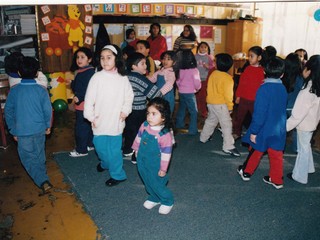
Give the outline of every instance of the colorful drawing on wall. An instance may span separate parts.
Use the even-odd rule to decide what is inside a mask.
[[[184,14],[184,5],[176,5],[176,14]]]
[[[151,14],[151,4],[142,4],[142,13]]]
[[[140,13],[140,4],[131,4],[131,13],[136,14]]]
[[[200,36],[201,40],[203,38],[213,38],[213,27],[211,26],[200,26]]]
[[[114,4],[104,4],[104,12],[111,13],[115,12],[114,11]]]
[[[174,5],[168,4],[170,5],[166,4],[165,7],[165,14],[174,14]]]
[[[194,14],[194,6],[186,6],[186,13],[188,14],[192,14],[190,15]]]
[[[88,11],[88,6],[84,5],[70,5],[59,5],[39,6],[40,11],[36,11],[40,20],[38,25],[39,39],[39,49],[43,72],[50,73],[64,71],[68,71],[71,63],[74,51],[80,47],[84,46],[92,49],[93,46],[92,11]],[[85,40],[88,36],[90,40]]]
[[[204,7],[202,6],[198,6],[196,7],[197,11],[196,14],[199,16],[204,16]]]
[[[162,15],[164,11],[164,8],[162,4],[154,4],[154,13],[157,15]]]
[[[118,12],[121,13],[127,13],[127,4],[120,4],[116,5],[118,6]]]
[[[84,8],[86,12],[91,12],[92,10],[92,5],[88,4],[87,3],[84,7]]]

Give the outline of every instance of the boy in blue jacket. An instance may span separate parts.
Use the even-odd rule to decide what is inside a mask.
[[[20,83],[11,88],[5,105],[5,118],[10,132],[14,137],[18,144],[18,151],[21,162],[27,172],[37,186],[42,189],[43,193],[47,192],[53,187],[49,180],[46,170],[45,138],[45,134],[50,134],[52,112],[52,108],[48,92],[46,88],[40,85],[35,81],[40,67],[39,63],[36,59],[29,57],[23,57],[19,70],[19,74],[22,79]]]
[[[254,106],[254,110],[251,124],[247,132],[242,138],[243,142],[248,143],[250,147],[249,155],[243,165],[239,166],[237,170],[241,177],[245,181],[249,181],[255,170],[257,168],[264,153],[267,152],[269,156],[269,162],[270,166],[269,175],[264,177],[263,180],[265,183],[270,184],[277,189],[283,188],[283,151],[285,147],[286,139],[286,114],[287,92],[280,79],[284,72],[285,67],[284,62],[281,58],[275,57],[267,62],[265,69],[266,78],[258,90],[256,96],[256,100]]]

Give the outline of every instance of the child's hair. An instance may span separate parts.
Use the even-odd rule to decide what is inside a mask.
[[[174,72],[175,70],[176,79],[180,78],[179,77],[179,70],[184,69],[189,69],[196,68],[197,66],[197,62],[193,53],[191,50],[192,49],[180,49],[175,53],[174,58],[174,60],[175,64],[173,66]]]
[[[268,63],[266,62],[270,61],[268,60],[273,58],[276,57],[277,52],[276,48],[270,45],[271,46],[266,46],[262,53],[262,61],[261,59],[260,63],[263,67]]]
[[[128,45],[122,49],[122,55],[125,55],[125,53],[128,57],[135,52],[135,48],[133,46],[129,45]]]
[[[190,32],[190,35],[186,38],[188,39],[194,41],[198,38],[197,37],[193,28],[191,25],[188,24],[184,26],[184,28],[188,28]],[[185,38],[185,35],[184,37],[183,32],[181,32],[180,37],[181,37]]]
[[[126,39],[129,39],[130,34],[133,32],[134,32],[136,31],[132,28],[130,28],[126,30]]]
[[[143,54],[138,52],[136,52],[132,53],[132,54],[128,56],[128,58],[126,62],[127,66],[127,68],[130,72],[132,69],[133,71],[132,66],[135,65],[137,66],[142,59],[146,59],[146,58]]]
[[[111,51],[115,57],[115,67],[117,68],[117,72],[121,75],[124,76],[126,75],[126,71],[125,66],[122,55],[122,51],[121,50],[118,46],[114,44],[112,44],[104,46],[100,52],[100,56],[101,56],[101,52],[107,50]],[[101,65],[101,63],[99,60],[99,64],[97,68],[98,70],[99,71],[103,69]]]
[[[155,107],[160,113],[162,117],[164,120],[164,126],[168,131],[172,126],[171,117],[170,106],[168,101],[163,98],[159,97],[157,97],[150,100],[147,105],[147,109],[151,106]]]
[[[199,49],[201,45],[206,45],[208,49],[208,53],[210,56],[211,50],[209,44],[206,42],[203,41],[199,43],[197,47],[197,54],[199,51]]]
[[[7,74],[14,73],[18,73],[19,66],[24,56],[21,52],[12,52],[11,54],[5,57],[4,61],[4,65],[5,71]]]
[[[231,56],[232,55],[230,55],[226,53],[220,53],[215,56],[216,62],[216,66],[217,70],[224,72],[228,72],[230,68],[231,68],[233,64],[233,60]]]
[[[316,94],[317,97],[320,97],[320,55],[314,55],[310,57],[305,66],[306,69],[311,71],[311,72],[308,78],[306,79],[305,84],[303,88],[305,88],[310,80],[312,81],[312,85],[310,91],[312,93]]]
[[[152,30],[153,26],[157,26],[159,29],[159,33],[161,33],[161,25],[158,23],[152,23],[150,26],[149,33],[152,34]]]
[[[248,50],[248,54],[250,52],[252,52],[258,56],[258,57],[261,56],[261,60],[260,61],[259,60],[260,66],[263,61],[264,56],[263,51],[263,49],[259,46],[254,46],[252,47]],[[244,71],[246,68],[247,67],[250,65],[249,61],[246,61],[242,68],[241,67],[241,72],[245,72]]]
[[[37,74],[40,68],[40,64],[39,63],[35,58],[31,57],[23,57],[20,63],[19,68],[19,76],[20,74],[21,78],[28,79],[33,79],[37,77]]]
[[[91,63],[89,64],[93,65],[93,54],[91,50],[92,49],[90,49],[86,47],[80,47],[80,48],[76,50],[73,56],[72,63],[71,68],[70,66],[70,71],[74,71],[80,68],[79,67],[76,62],[77,58],[77,54],[80,52],[84,53],[88,58],[89,59],[91,59]]]
[[[302,53],[303,51],[304,56],[304,60],[307,61],[308,59],[308,54],[306,50],[301,48],[294,51],[296,52],[293,53],[297,53],[301,51]]]
[[[160,58],[162,61],[167,54],[173,61],[175,56],[175,51],[170,50],[168,51],[163,52],[160,56]]]
[[[302,68],[301,69],[302,65],[299,56],[295,53],[290,53],[285,59],[285,70],[284,74],[282,78],[282,81],[287,90],[287,92],[291,92],[295,89],[294,88],[296,81],[297,76],[298,76],[301,74]]]
[[[274,78],[279,79],[283,74],[285,70],[285,64],[283,60],[279,57],[275,57],[270,59],[269,60],[266,64],[264,70],[265,70],[265,74],[267,78]]]
[[[146,49],[150,49],[150,43],[146,40],[141,40],[137,41],[136,45],[139,44],[143,44],[144,45]]]

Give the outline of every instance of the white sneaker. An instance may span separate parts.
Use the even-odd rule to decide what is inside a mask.
[[[165,215],[169,213],[170,213],[171,209],[172,209],[173,205],[169,206],[165,205],[161,205],[159,209],[159,214],[161,214]]]
[[[87,153],[78,153],[78,152],[74,150],[75,151],[70,152],[69,155],[71,157],[81,157],[86,156],[89,154]]]
[[[88,145],[87,149],[88,151],[92,151],[96,149],[93,147],[89,147]]]
[[[154,202],[147,200],[146,200],[143,205],[146,209],[151,209],[160,204],[159,202]]]

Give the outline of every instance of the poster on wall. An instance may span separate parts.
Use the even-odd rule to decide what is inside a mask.
[[[39,21],[38,24],[39,39],[40,45],[40,59],[43,72],[48,73],[68,71],[71,65],[74,52],[80,47],[87,47],[92,49],[93,45],[93,32],[92,5],[88,4],[89,5],[54,5],[38,6],[38,10],[37,12]]]

